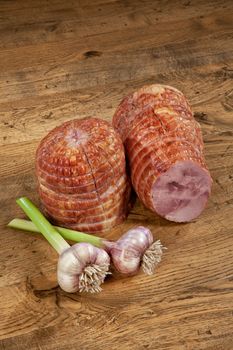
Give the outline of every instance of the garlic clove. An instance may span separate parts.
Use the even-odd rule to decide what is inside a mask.
[[[97,265],[103,265],[105,264],[110,265],[110,258],[108,254],[104,249],[100,249],[99,253],[96,258],[95,263]]]
[[[79,276],[77,275],[70,274],[66,273],[66,274],[58,269],[57,272],[57,278],[59,285],[63,291],[70,293],[73,293],[79,290]]]
[[[142,226],[138,226],[138,227],[133,228],[126,232],[117,242],[122,245],[122,248],[124,246],[128,248],[134,249],[138,251],[138,254],[143,254],[148,247],[153,243],[153,236],[150,230],[149,229]]]
[[[79,261],[81,266],[85,266],[88,264],[93,264],[96,260],[97,257],[99,253],[98,249],[92,245],[88,243],[80,243],[72,246],[72,249],[73,253],[75,256]]]
[[[141,260],[140,256],[135,250],[131,249],[127,249],[127,248],[123,249],[119,247],[119,249],[117,246],[111,250],[111,255],[114,266],[118,272],[129,275],[134,274],[138,271],[140,264],[140,260]]]

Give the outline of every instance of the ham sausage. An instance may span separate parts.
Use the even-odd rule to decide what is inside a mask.
[[[38,191],[44,213],[56,224],[70,228],[87,232],[103,232],[110,229],[125,219],[129,211],[131,186],[126,171],[124,149],[121,139],[108,122],[95,118],[86,118],[69,121],[54,129],[41,141],[36,153],[36,171],[38,186]]]
[[[153,85],[144,87],[123,99],[116,111],[113,118],[113,126],[120,135],[125,147],[127,157],[129,161],[132,184],[137,194],[145,206],[166,219],[177,222],[188,222],[200,215],[206,205],[211,189],[212,181],[204,159],[203,150],[203,143],[200,125],[194,118],[189,104],[182,93],[173,87],[161,85]]]

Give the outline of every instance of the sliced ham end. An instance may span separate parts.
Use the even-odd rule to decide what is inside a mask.
[[[188,222],[199,216],[205,207],[211,191],[212,180],[207,170],[201,167],[197,163],[190,161],[179,161],[170,167],[168,171],[160,175],[152,186],[152,201],[154,209],[159,215],[171,221],[180,222]]]

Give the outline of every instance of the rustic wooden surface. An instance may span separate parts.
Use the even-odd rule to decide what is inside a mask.
[[[204,349],[233,350],[233,128],[233,0],[202,1],[198,0],[169,1],[115,0],[76,1],[72,0],[38,0],[6,1],[0,0],[0,230],[1,249],[0,261],[0,349],[13,350],[136,349],[156,349],[199,350]],[[113,277],[105,283],[103,292],[98,295],[66,294],[58,288],[55,275],[57,256],[44,240],[37,236],[7,229],[6,224],[14,217],[24,217],[15,203],[16,196],[27,195],[38,203],[34,180],[34,153],[39,141],[50,129],[64,121],[77,117],[93,115],[110,120],[116,107],[123,96],[143,85],[154,82],[170,84],[182,90],[190,101],[203,130],[207,162],[214,180],[213,191],[208,207],[197,221],[187,224],[170,223],[153,215],[138,202],[125,223],[109,233],[109,237],[116,238],[128,228],[136,224],[148,225],[168,248],[156,276],[148,277],[141,274],[130,278]]]

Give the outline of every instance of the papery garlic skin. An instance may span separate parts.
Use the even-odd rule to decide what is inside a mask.
[[[105,241],[105,247],[110,254],[114,265],[117,271],[123,274],[127,274],[129,275],[134,274],[138,271],[143,255],[153,242],[153,236],[150,230],[142,226],[138,226],[138,227],[131,229],[122,236],[118,241],[114,242],[109,242]]]
[[[100,285],[103,283],[104,279],[108,273],[110,262],[110,258],[108,254],[105,250],[98,248],[88,243],[77,243],[66,250],[61,254],[58,261],[57,272],[57,279],[60,286],[64,291],[71,293],[78,291],[84,291],[93,293],[101,291]]]

